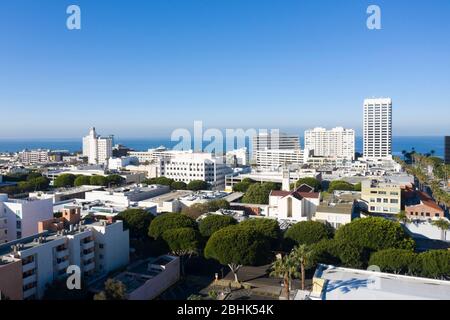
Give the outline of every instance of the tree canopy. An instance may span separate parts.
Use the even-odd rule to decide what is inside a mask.
[[[108,279],[105,283],[105,290],[100,292],[94,296],[94,300],[126,300],[126,289],[125,285],[121,282],[113,279]]]
[[[96,186],[107,186],[107,181],[106,177],[98,175],[95,175],[90,177],[90,184]]]
[[[151,238],[157,239],[161,237],[165,231],[172,229],[183,228],[196,228],[197,226],[196,222],[191,218],[185,215],[180,214],[176,213],[165,213],[153,219],[150,225],[148,233]]]
[[[205,203],[197,203],[185,208],[182,210],[182,214],[186,215],[192,218],[192,219],[196,219],[202,215],[209,212],[215,212],[220,209],[230,209],[230,205],[226,200],[220,199],[219,200],[215,200],[209,201]]]
[[[414,241],[409,237],[399,223],[379,217],[367,217],[369,218],[357,219],[343,226],[336,231],[335,239],[347,243],[351,243],[362,248],[366,248],[372,251],[394,248],[405,249],[413,249],[415,245]]]
[[[333,233],[331,227],[330,227],[323,223],[315,221],[302,221],[290,227],[285,233],[285,237],[291,244],[300,245],[304,244],[311,245],[320,241],[324,239],[328,239],[332,237]]]
[[[170,185],[171,189],[176,190],[186,190],[187,188],[187,184],[183,182],[177,181],[175,181]]]
[[[237,225],[224,228],[214,233],[209,239],[204,250],[204,254],[207,259],[214,259],[223,265],[228,265],[234,274],[237,282],[237,272],[242,265],[255,266],[262,265],[268,262],[271,254],[270,249],[270,244],[266,237],[254,229],[250,228],[243,228]]]
[[[55,179],[53,183],[53,186],[57,188],[73,187],[74,186],[74,182],[76,178],[76,176],[72,174],[62,174],[55,178]]]
[[[242,200],[243,203],[260,204],[268,204],[269,202],[269,196],[271,191],[274,190],[278,189],[278,188],[277,184],[273,183],[254,183],[249,186]]]
[[[117,215],[116,220],[123,220],[126,227],[129,228],[131,236],[137,238],[147,238],[148,234],[149,227],[153,218],[153,216],[148,212],[144,210],[140,209],[128,209],[123,211]]]
[[[167,178],[162,176],[162,177],[153,178],[144,180],[143,183],[150,185],[156,184],[158,185],[162,185],[171,186],[175,181],[172,179]]]
[[[385,272],[399,274],[399,273],[406,274],[411,274],[416,270],[412,270],[416,263],[417,255],[412,250],[400,249],[384,249],[386,250],[381,250],[372,254],[369,261],[369,265],[374,265],[379,266],[382,272]]]
[[[167,230],[163,233],[162,238],[167,244],[171,252],[176,255],[181,256],[195,254],[199,252],[201,244],[201,238],[200,233],[196,230],[192,228],[186,227],[188,228],[179,228]]]
[[[282,235],[279,225],[278,221],[276,220],[262,218],[258,219],[252,219],[246,220],[240,223],[239,227],[243,229],[251,229],[256,231],[261,234],[268,239],[272,250],[275,250],[279,248]]]
[[[89,176],[79,175],[79,177],[78,175],[74,181],[74,186],[78,187],[86,185],[90,185],[90,178]]]
[[[337,190],[342,191],[359,191],[354,189],[356,186],[356,189],[359,188],[359,187],[345,181],[339,180],[333,180],[335,181],[331,181],[328,188],[328,192],[331,193]]]
[[[198,191],[205,190],[209,189],[209,186],[207,182],[202,180],[194,180],[190,182],[189,182],[187,186],[187,189],[193,191]]]
[[[217,231],[226,227],[237,224],[237,221],[233,218],[229,216],[217,215],[213,214],[203,219],[199,222],[199,230],[202,236],[208,238]]]

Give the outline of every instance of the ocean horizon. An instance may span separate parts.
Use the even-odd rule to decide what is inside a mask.
[[[81,138],[69,138],[67,139],[0,139],[0,152],[18,152],[27,149],[37,149],[66,150],[70,152],[74,152],[81,151],[82,147],[82,142]],[[411,151],[413,147],[417,152],[424,153],[428,153],[434,150],[435,156],[444,157],[444,136],[393,136],[393,155],[401,155],[403,150]],[[164,146],[168,148],[173,148],[180,141],[172,141],[168,138],[119,138],[115,137],[114,143],[124,145],[137,151],[145,151],[149,149]],[[363,147],[363,137],[355,137],[356,151],[362,153]],[[303,149],[303,137],[301,137],[301,144]],[[203,147],[207,146],[209,142],[205,142]]]

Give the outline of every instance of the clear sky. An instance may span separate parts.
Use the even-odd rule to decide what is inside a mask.
[[[203,120],[206,127],[280,128],[288,132],[301,133],[304,129],[316,126],[342,126],[354,128],[361,134],[363,99],[367,97],[392,97],[394,102],[394,135],[441,135],[450,133],[450,1],[445,0],[118,0],[0,0],[0,138],[73,138],[86,134],[90,126],[95,125],[101,134],[115,134],[124,137],[162,137],[179,127],[191,128],[194,120]],[[82,12],[82,30],[70,32],[66,27],[66,7],[71,4],[80,5]],[[380,5],[382,12],[382,30],[368,30],[366,26],[366,10],[369,4]]]

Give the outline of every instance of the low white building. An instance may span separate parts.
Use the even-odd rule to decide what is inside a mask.
[[[21,200],[15,199],[9,199],[6,194],[0,194],[0,212],[2,212],[3,225],[8,227],[3,231],[3,235],[6,229],[7,240],[11,241],[36,234],[38,231],[38,222],[40,221],[49,219],[53,217],[53,203],[51,199],[38,200],[34,199]]]
[[[325,157],[330,157],[341,158],[349,160],[354,160],[355,156],[355,131],[352,129],[345,129],[341,127],[337,127],[330,130],[323,128],[314,128],[314,129],[305,131],[305,153],[308,151],[313,151],[314,156]]]
[[[314,189],[306,185],[302,185],[294,191],[282,191],[274,190],[270,193],[269,200],[269,217],[278,219],[279,220],[294,221],[296,222],[313,220],[312,219],[320,202],[320,193],[314,192]]]
[[[95,200],[104,201],[111,202],[111,203],[127,207],[131,205],[134,202],[138,202],[170,192],[170,187],[161,185],[152,185],[148,186],[144,185],[135,185],[130,187],[122,187],[113,189],[103,190],[94,190],[85,194],[85,200],[90,201],[97,201]]]
[[[46,163],[50,162],[50,150],[46,150],[38,149],[36,150],[26,150],[19,152],[18,157],[19,155],[19,160],[21,163],[29,165],[34,164]]]
[[[180,258],[175,256],[167,255],[154,258],[141,262],[129,267],[126,271],[114,277],[114,280],[119,281],[125,285],[126,289],[126,300],[142,300],[146,301],[155,299],[168,289],[179,281],[180,277]],[[93,290],[97,292],[102,290],[104,286],[101,283]]]
[[[249,154],[248,149],[246,147],[238,149],[227,151],[226,154],[226,164],[232,167],[242,166],[246,166],[249,165]]]
[[[136,165],[140,162],[139,161],[137,157],[133,157],[127,156],[129,157],[111,158],[108,161],[108,169],[110,170],[114,170],[118,171],[124,169],[128,166],[132,165]]]

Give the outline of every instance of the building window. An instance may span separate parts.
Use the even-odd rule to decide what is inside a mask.
[[[292,199],[290,196],[287,200],[287,216],[288,218],[292,218]]]

